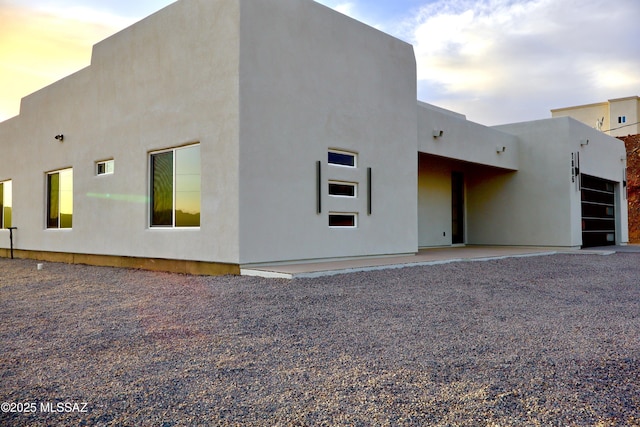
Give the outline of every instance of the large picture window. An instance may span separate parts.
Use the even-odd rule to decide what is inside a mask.
[[[12,226],[12,181],[6,181],[4,182],[0,182],[0,228],[8,228]]]
[[[192,145],[185,147],[178,148],[151,154],[151,227],[200,227],[201,190],[200,145]]]
[[[73,204],[73,170],[70,168],[47,174],[47,228],[58,228],[63,229],[72,228]]]

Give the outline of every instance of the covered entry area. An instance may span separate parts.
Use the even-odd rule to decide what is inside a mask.
[[[616,206],[615,183],[607,180],[588,175],[582,174],[581,179],[582,244],[582,247],[589,247],[615,245],[616,241]]]
[[[427,248],[471,244],[485,244],[478,239],[478,229],[499,228],[498,220],[493,224],[486,223],[492,221],[491,217],[486,215],[486,204],[498,202],[495,195],[501,193],[501,189],[515,172],[508,170],[419,152],[418,161],[418,243],[420,248]]]

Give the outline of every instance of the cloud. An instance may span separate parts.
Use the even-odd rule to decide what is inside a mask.
[[[636,95],[640,90],[640,31],[635,18],[640,15],[640,3],[636,0],[619,0],[614,3],[604,0],[583,0],[578,3],[571,0],[438,0],[421,8],[417,16],[402,24],[400,36],[414,44],[417,59],[420,98],[466,113],[473,119],[489,124],[549,117],[551,108],[601,101],[617,97]]]
[[[84,8],[32,9],[4,3],[0,9],[0,85],[0,121],[18,114],[19,102],[21,98],[89,65],[92,45],[128,25],[130,21],[110,14]]]
[[[340,3],[333,7],[335,10],[339,12],[349,16],[353,16],[355,12],[355,4],[353,3],[348,2],[346,3]]]

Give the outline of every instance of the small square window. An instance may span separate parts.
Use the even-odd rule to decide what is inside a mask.
[[[357,214],[353,213],[329,213],[329,227],[334,228],[357,228]]]
[[[626,123],[626,116],[619,116],[618,119],[618,123],[621,124]]]
[[[96,175],[100,175],[113,174],[114,172],[114,160],[108,160],[104,161],[96,162]]]
[[[330,181],[329,184],[329,195],[339,197],[346,197],[353,198],[357,197],[357,183],[346,182]]]
[[[328,164],[353,168],[357,167],[357,155],[354,153],[344,151],[334,150],[329,150],[328,155]]]

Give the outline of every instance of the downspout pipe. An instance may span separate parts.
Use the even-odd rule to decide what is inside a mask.
[[[17,227],[8,227],[10,234],[10,253],[11,259],[14,259],[13,242],[13,230],[17,230]]]

